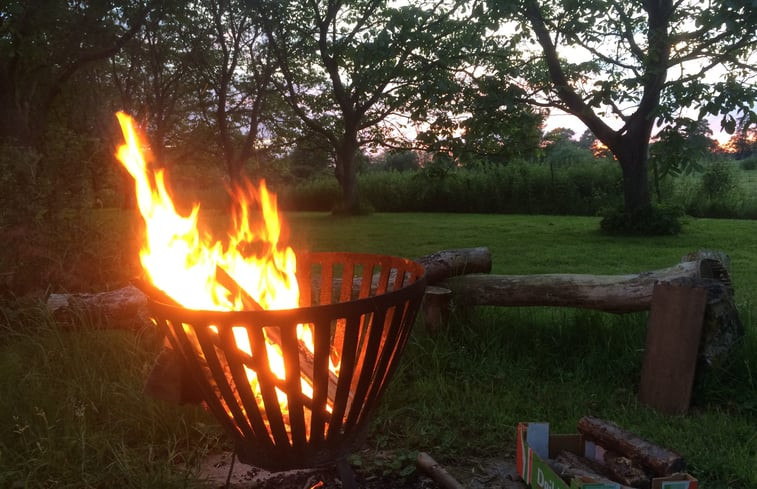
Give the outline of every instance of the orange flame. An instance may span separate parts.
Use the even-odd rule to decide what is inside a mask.
[[[299,300],[299,290],[295,276],[296,259],[293,249],[279,246],[281,227],[275,197],[268,192],[265,182],[261,181],[257,192],[251,186],[234,194],[236,202],[235,230],[230,234],[227,247],[207,233],[201,235],[198,226],[199,203],[195,205],[189,216],[179,216],[165,185],[165,172],[161,169],[155,171],[149,170],[140,149],[141,143],[129,116],[119,111],[117,115],[126,143],[118,148],[117,157],[135,180],[138,205],[146,226],[146,240],[140,252],[142,266],[153,283],[182,306],[193,309],[222,310],[240,310],[244,308],[241,291],[231,291],[219,281],[218,270],[227,272],[263,309],[281,309],[297,307]],[[254,201],[260,204],[265,224],[257,230],[252,230],[248,208]]]
[[[134,179],[139,209],[145,223],[146,237],[140,253],[141,263],[151,282],[185,308],[222,311],[249,309],[251,301],[254,308],[281,309],[298,307],[299,289],[296,277],[296,256],[291,247],[280,245],[281,225],[275,195],[271,194],[262,179],[257,190],[250,185],[234,193],[234,229],[229,235],[226,246],[206,232],[202,234],[198,227],[199,204],[195,204],[189,216],[179,215],[166,187],[164,170],[150,170],[140,149],[143,145],[134,128],[133,120],[121,111],[117,115],[126,142],[119,147],[116,156]],[[266,347],[271,370],[280,380],[285,378],[284,360],[279,345],[269,338]],[[249,339],[242,327],[233,327],[237,348],[252,356]],[[301,345],[312,353],[312,332],[309,325],[298,325],[297,332]],[[262,226],[252,227],[249,207],[255,203],[259,204],[263,218]],[[311,381],[302,375],[301,389],[304,395],[312,398],[313,390]],[[255,372],[247,368],[247,377],[253,389],[259,392]],[[286,395],[278,391],[282,412],[287,413]],[[217,328],[211,326],[211,330],[217,333]],[[228,277],[234,283],[230,287]]]

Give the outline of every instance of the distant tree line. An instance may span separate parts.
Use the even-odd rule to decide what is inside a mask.
[[[422,163],[443,168],[446,160],[460,166],[503,164],[514,159],[536,158],[550,146],[541,129],[550,108],[558,108],[579,118],[614,157],[622,170],[624,209],[633,210],[651,204],[649,169],[652,161],[653,182],[687,168],[688,160],[649,151],[654,128],[665,127],[659,139],[673,145],[709,113],[721,116],[723,127],[746,141],[756,122],[754,73],[755,11],[749,0],[700,2],[590,0],[422,1],[403,5],[381,0],[246,1],[216,0],[177,1],[111,0],[31,3],[13,0],[0,6],[0,161],[3,185],[16,190],[3,196],[3,222],[41,220],[72,206],[96,203],[125,176],[110,160],[119,136],[112,113],[120,109],[135,115],[148,137],[152,159],[190,181],[199,169],[235,184],[244,173],[281,180],[307,178],[327,165],[342,190],[336,211],[357,213],[361,204],[357,176],[363,155],[389,149],[422,151],[430,156]],[[717,67],[727,74],[707,83],[704,77]],[[686,119],[684,108],[700,112],[696,120]],[[618,124],[611,126],[603,115],[613,116]]]

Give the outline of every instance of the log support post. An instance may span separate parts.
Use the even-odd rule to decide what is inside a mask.
[[[645,350],[638,397],[640,401],[662,412],[669,414],[684,414],[689,408],[697,363],[697,359],[707,303],[707,288],[699,284],[685,284],[659,283],[654,286],[649,316]]]
[[[436,286],[428,286],[425,290],[422,309],[423,311],[423,322],[428,333],[434,335],[446,327],[452,308],[452,291],[447,288]]]

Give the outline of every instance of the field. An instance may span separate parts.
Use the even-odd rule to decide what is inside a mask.
[[[757,488],[757,328],[754,317],[757,294],[757,223],[752,221],[688,219],[679,236],[644,238],[607,237],[598,233],[598,218],[572,217],[453,214],[378,214],[362,217],[338,218],[319,213],[294,213],[286,216],[295,250],[371,252],[416,257],[444,249],[487,245],[493,254],[493,273],[514,274],[549,273],[627,274],[673,266],[688,252],[704,249],[722,250],[729,255],[737,302],[748,335],[729,363],[700,378],[691,412],[684,416],[663,416],[638,403],[635,396],[643,353],[646,314],[616,315],[569,309],[531,308],[479,308],[467,316],[455,316],[448,329],[431,338],[421,326],[415,329],[398,372],[373,422],[365,454],[391,452],[393,463],[378,461],[363,453],[356,463],[368,470],[410,472],[414,452],[428,451],[441,463],[459,464],[479,458],[512,456],[517,421],[550,421],[557,432],[573,432],[577,418],[590,414],[610,419],[658,443],[680,451],[705,488]],[[0,487],[193,487],[198,484],[191,469],[207,453],[229,447],[212,419],[196,408],[166,405],[145,398],[140,389],[161,342],[154,331],[100,331],[88,329],[85,317],[73,332],[53,323],[39,304],[7,300],[3,303],[0,342]],[[109,209],[94,216],[105,230],[91,249],[110,256],[125,276],[134,272],[135,235],[133,217]]]

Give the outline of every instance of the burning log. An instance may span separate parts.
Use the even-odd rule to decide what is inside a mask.
[[[244,305],[245,310],[259,311],[264,309],[249,293],[239,285],[238,282],[231,277],[226,270],[219,266],[216,266],[215,277],[218,282],[231,293],[232,297],[239,297]]]
[[[652,443],[633,433],[627,431],[613,423],[593,417],[588,416],[581,418],[578,422],[578,430],[588,439],[595,442],[605,448],[623,455],[649,469],[657,476],[669,475],[683,470],[685,465],[683,457],[678,453]]]

